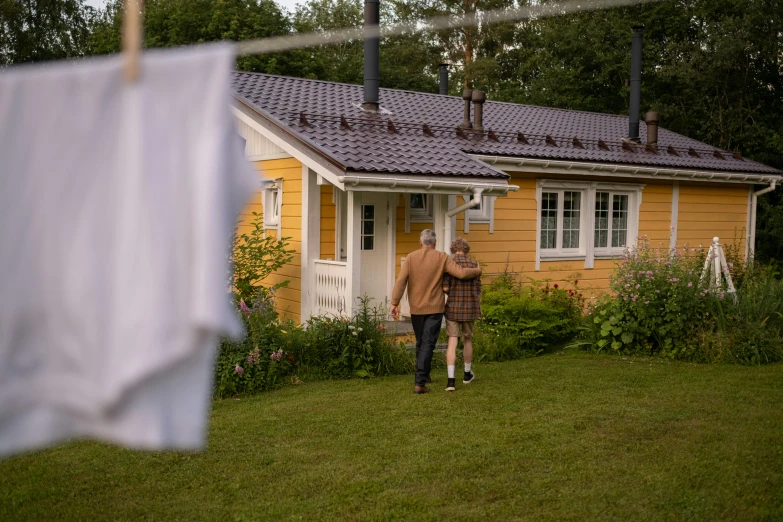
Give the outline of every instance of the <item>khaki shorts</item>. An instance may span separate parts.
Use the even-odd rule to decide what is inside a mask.
[[[446,318],[446,331],[448,337],[459,337],[461,331],[463,342],[472,340],[473,334],[474,321],[466,321],[462,322],[458,321],[452,321]]]

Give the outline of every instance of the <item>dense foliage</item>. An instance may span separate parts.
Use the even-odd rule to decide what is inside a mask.
[[[410,373],[414,368],[413,354],[395,342],[394,336],[388,334],[381,318],[385,316],[372,308],[367,298],[361,300],[359,312],[351,319],[344,317],[314,317],[304,325],[297,325],[290,321],[281,321],[275,309],[271,292],[261,292],[251,305],[240,302],[241,313],[249,335],[241,342],[222,340],[216,370],[215,396],[222,397],[245,393],[253,393],[276,388],[284,384],[321,379],[363,377]]]
[[[727,248],[737,290],[733,294],[721,289],[713,289],[701,275],[706,252],[699,248],[667,249],[655,248],[643,240],[637,250],[627,252],[612,274],[611,287],[614,295],[603,299],[593,307],[587,319],[586,345],[595,350],[629,354],[642,353],[698,362],[728,362],[744,364],[760,364],[783,359],[783,284],[769,269],[755,268],[746,269],[735,253],[739,248]]]
[[[233,272],[229,274],[230,287],[233,284],[237,301],[245,301],[250,302],[260,294],[265,297],[271,292],[288,285],[288,281],[283,281],[273,284],[261,284],[267,277],[284,266],[292,260],[295,251],[288,249],[288,238],[277,239],[271,236],[265,236],[263,225],[263,215],[253,212],[250,233],[241,234],[235,233],[233,239],[233,245],[231,257],[231,265]]]
[[[583,297],[578,288],[578,280],[574,280],[571,288],[562,288],[559,284],[539,283],[524,284],[508,274],[504,274],[493,281],[482,293],[482,310],[483,318],[476,323],[474,345],[474,359],[484,362],[508,360],[536,355],[560,346],[575,335],[582,320],[583,306]]]

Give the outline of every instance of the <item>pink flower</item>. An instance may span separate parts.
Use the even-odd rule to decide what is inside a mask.
[[[241,310],[245,313],[250,313],[250,310],[245,303],[243,299],[240,302],[240,306]]]
[[[687,287],[690,287],[688,288],[692,287],[692,282],[689,282],[687,285]]]
[[[635,286],[636,287],[634,288],[638,290],[640,287],[640,285],[638,284]]]
[[[244,374],[245,370],[240,366],[237,364],[235,367],[236,374],[237,373],[241,375]]]

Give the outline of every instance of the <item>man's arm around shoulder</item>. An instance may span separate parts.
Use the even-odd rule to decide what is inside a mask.
[[[471,268],[464,268],[455,262],[452,258],[447,256],[445,269],[447,273],[459,279],[471,279],[480,276],[482,272],[481,267]]]

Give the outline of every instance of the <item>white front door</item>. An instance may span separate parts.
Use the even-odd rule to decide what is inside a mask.
[[[363,192],[361,197],[360,230],[361,262],[361,294],[372,298],[371,306],[384,305],[388,302],[387,285],[389,279],[388,264],[388,239],[389,194],[383,193]]]

